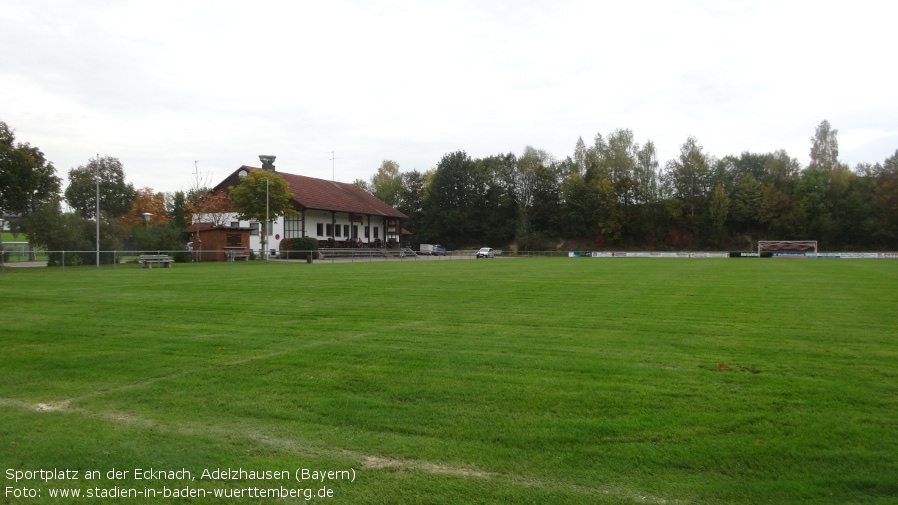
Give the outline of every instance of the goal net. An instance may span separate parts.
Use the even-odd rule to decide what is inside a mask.
[[[809,256],[816,257],[818,252],[817,245],[817,241],[758,241],[758,252],[759,256],[781,256],[804,257]]]

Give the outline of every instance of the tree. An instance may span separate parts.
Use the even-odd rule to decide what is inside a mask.
[[[358,178],[353,181],[353,184],[360,188],[369,193],[373,193],[373,190],[370,183],[369,182],[359,178]]]
[[[494,155],[478,160],[475,164],[479,189],[478,208],[474,211],[480,213],[480,239],[486,243],[497,244],[507,243],[513,240],[515,233],[515,221],[519,211],[519,205],[515,194],[514,175],[516,168],[516,158],[514,154],[509,153],[502,155]]]
[[[374,196],[395,208],[398,204],[402,186],[402,180],[399,171],[399,165],[394,161],[388,160],[384,160],[371,180],[371,191]]]
[[[693,232],[697,230],[697,221],[696,214],[700,215],[706,207],[710,194],[710,184],[711,180],[710,161],[695,137],[690,136],[680,149],[680,154],[678,158],[667,163],[667,172],[673,192],[682,202]]]
[[[52,163],[48,162],[41,151],[27,143],[15,143],[15,135],[5,122],[0,122],[0,212],[6,211],[21,216],[13,227],[14,231],[29,232],[30,218],[38,208],[58,198],[61,187],[61,179],[56,176],[56,171]],[[30,257],[34,259],[34,248],[30,246]]]
[[[763,177],[758,181],[764,184],[768,184],[783,192],[791,193],[800,174],[801,168],[800,162],[795,158],[791,158],[785,150],[778,150],[769,156],[765,164],[765,172]]]
[[[809,240],[818,240],[821,246],[830,247],[833,239],[831,233],[834,227],[832,217],[827,206],[826,197],[828,184],[825,171],[814,167],[808,167],[802,174],[796,184],[795,195],[803,220],[803,229],[798,238]]]
[[[423,210],[424,196],[426,184],[425,174],[415,170],[401,174],[402,182],[402,187],[399,196],[399,200],[396,208],[402,212],[410,216],[418,214]]]
[[[636,153],[636,163],[634,177],[637,183],[636,201],[639,203],[647,203],[655,201],[659,196],[659,176],[658,172],[659,166],[654,143],[649,139]]]
[[[140,226],[151,225],[164,225],[169,223],[169,217],[165,207],[165,196],[161,193],[155,193],[150,187],[145,187],[136,191],[136,195],[132,202],[132,208],[128,213],[120,217],[118,221],[123,226],[128,229]],[[144,213],[150,213],[150,219],[147,223]]]
[[[279,216],[295,213],[291,202],[294,196],[289,191],[289,184],[279,175],[273,171],[263,170],[253,170],[242,180],[238,186],[227,188],[235,210],[240,220],[258,220],[262,225],[261,234],[263,256],[267,250],[268,222]]]
[[[605,240],[615,243],[621,238],[623,223],[623,217],[620,203],[617,197],[614,186],[611,179],[605,178],[592,180],[590,185],[594,187],[598,205],[593,219],[598,224],[600,233]]]
[[[791,195],[772,184],[764,183],[761,187],[761,201],[757,219],[765,228],[761,238],[775,239],[792,238],[796,237],[799,230],[800,212],[798,204]]]
[[[757,225],[761,206],[761,185],[750,172],[741,179],[736,189],[732,203],[732,210],[731,214],[733,222],[746,232],[751,233],[752,229]]]
[[[188,215],[188,209],[185,192],[181,191],[177,191],[166,198],[166,210],[168,213],[171,226],[179,230],[184,230],[189,226]]]
[[[579,137],[575,145],[572,169],[571,172],[583,177],[586,173],[587,159],[588,152],[582,137]]]
[[[875,180],[873,167],[868,164],[859,164],[852,175],[849,187],[845,192],[838,207],[840,229],[839,234],[840,246],[843,250],[847,248],[862,249],[870,247],[879,248],[885,246],[876,242],[877,221],[873,211],[874,190]]]
[[[417,235],[420,230],[420,221],[424,210],[425,176],[426,175],[416,170],[401,174],[402,186],[399,195],[399,204],[395,207],[410,218],[403,223],[412,233]]]
[[[63,251],[81,251],[90,250],[93,245],[84,234],[84,219],[75,213],[63,213],[58,198],[56,200],[46,203],[36,210],[32,217],[33,232],[29,234],[29,240],[34,244],[45,248],[50,251],[49,267],[62,264],[63,258]],[[83,263],[82,258],[71,254],[66,254],[66,264],[72,265]]]
[[[450,248],[471,244],[475,239],[472,229],[472,199],[474,183],[473,176],[474,161],[463,151],[457,151],[443,156],[436,169],[429,185],[429,191],[425,199],[423,217],[424,224],[421,235],[422,241],[436,240]]]
[[[598,208],[598,195],[593,186],[587,183],[579,173],[571,172],[562,183],[562,196],[564,204],[564,232],[568,237],[581,239],[594,237],[599,234],[596,224],[595,216]]]
[[[875,231],[877,238],[881,244],[889,248],[898,248],[898,149],[892,156],[886,159],[882,165],[878,165],[873,172],[875,179],[873,187],[872,212],[876,222]]]
[[[97,197],[97,182],[99,178],[99,205],[101,214],[109,219],[113,219],[128,213],[131,209],[136,192],[132,184],[126,182],[123,166],[117,158],[106,156],[90,161],[85,165],[69,170],[69,184],[65,191],[65,198],[69,205],[79,213],[84,219],[92,219],[96,217]]]
[[[818,169],[824,172],[828,172],[836,168],[839,163],[838,159],[839,151],[837,137],[838,130],[832,129],[830,123],[824,119],[816,128],[814,136],[811,137],[812,145],[810,152],[810,166]]]
[[[159,225],[155,226],[138,226],[133,229],[133,235],[136,248],[142,251],[176,251],[175,261],[182,261],[179,258],[185,259],[191,257],[184,249],[184,245],[182,231],[167,225]]]
[[[92,250],[96,240],[96,223],[86,220],[75,212],[62,213],[59,197],[38,207],[32,216],[32,230],[29,234],[29,240],[34,244],[46,248],[50,253],[48,266],[55,266],[63,263],[70,266],[85,264],[91,264],[96,256]],[[112,264],[115,259],[114,250],[121,250],[121,244],[113,224],[105,220],[100,223],[100,247],[103,252],[99,255],[99,261],[104,264]]]
[[[641,243],[654,243],[653,241],[662,239],[663,222],[665,214],[661,207],[661,189],[659,167],[655,146],[652,141],[648,139],[639,149],[636,154],[637,161],[634,176],[636,185],[634,202],[639,205],[631,218],[635,221],[630,225],[631,235]]]
[[[188,213],[192,216],[192,221],[196,223],[209,223],[214,227],[225,225],[234,209],[230,193],[224,191],[214,192],[210,191],[204,195],[194,204],[188,204],[187,209]]]
[[[547,151],[527,146],[521,156],[517,160],[514,182],[515,195],[520,207],[519,218],[529,220],[524,227],[518,227],[538,233],[551,232],[557,233],[560,219],[560,181],[551,156]]]
[[[729,197],[722,185],[718,184],[713,190],[710,203],[709,214],[711,222],[712,239],[717,245],[721,244],[726,232],[724,225],[729,211],[730,201]]]

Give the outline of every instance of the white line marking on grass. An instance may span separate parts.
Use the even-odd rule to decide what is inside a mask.
[[[207,423],[180,422],[166,425],[153,420],[121,412],[93,411],[75,407],[62,409],[46,404],[34,404],[16,399],[0,398],[0,407],[12,407],[24,410],[45,412],[56,411],[63,414],[76,415],[108,422],[181,435],[224,438],[243,437],[250,441],[271,447],[279,451],[308,458],[341,459],[353,461],[360,470],[376,471],[385,469],[427,473],[467,479],[473,478],[506,482],[514,486],[562,490],[579,494],[620,498],[637,503],[646,503],[662,505],[682,503],[676,500],[669,500],[629,489],[614,486],[604,487],[593,487],[520,475],[491,472],[476,467],[447,465],[422,460],[377,456],[363,453],[355,450],[320,447],[315,441],[292,438],[275,437],[256,431],[247,431],[243,425],[218,426]]]
[[[354,340],[399,329],[422,324],[422,322],[411,322],[391,326],[377,332],[367,331],[348,335],[331,340],[319,340],[292,346],[291,348],[243,358],[215,365],[205,366],[96,391],[56,402],[34,403],[8,398],[0,398],[0,407],[11,407],[29,411],[66,413],[144,429],[150,428],[180,435],[203,436],[243,437],[250,441],[266,445],[281,451],[309,457],[352,460],[362,470],[376,471],[386,469],[423,472],[467,479],[472,478],[503,481],[516,486],[563,490],[576,493],[597,496],[613,496],[638,503],[665,504],[680,503],[629,489],[611,486],[600,488],[518,475],[491,472],[474,467],[448,465],[413,459],[404,459],[366,454],[353,450],[322,447],[311,440],[275,437],[255,431],[247,431],[245,426],[215,426],[205,422],[200,423],[182,422],[168,425],[146,418],[127,413],[107,411],[93,411],[71,406],[71,402],[117,392],[125,391],[192,374],[224,367],[238,366],[287,354],[303,349]]]
[[[363,469],[398,468],[420,470],[430,473],[443,474],[462,477],[495,478],[499,475],[474,468],[459,467],[437,464],[424,461],[390,458],[386,458],[374,456],[367,456],[362,461],[361,465]]]
[[[254,356],[250,356],[214,365],[208,365],[113,387],[97,390],[77,396],[52,402],[31,404],[31,409],[39,411],[55,411],[69,409],[71,403],[108,394],[131,390],[173,379],[221,368],[238,366],[296,352],[303,349],[340,343],[355,340],[422,324],[422,321],[412,321],[384,327],[378,331],[366,331],[326,340],[309,341],[298,345],[293,345],[288,349],[284,349]]]

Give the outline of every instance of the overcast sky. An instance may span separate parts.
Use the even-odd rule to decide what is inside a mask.
[[[276,154],[278,171],[345,181],[370,178],[384,159],[396,160],[402,171],[432,169],[446,153],[461,150],[476,158],[537,147],[560,159],[571,155],[579,136],[589,145],[598,132],[604,136],[621,127],[632,130],[638,142],[654,141],[662,167],[691,134],[713,157],[783,149],[806,165],[814,128],[825,118],[839,131],[840,158],[852,167],[861,162],[879,163],[898,150],[898,97],[893,74],[895,54],[894,22],[898,17],[898,1],[681,1],[298,1],[148,1],[0,0],[0,119],[15,129],[17,140],[40,147],[62,176],[99,154],[120,158],[130,183],[164,192],[189,188],[197,170],[216,183],[241,165],[260,166],[258,154]]]

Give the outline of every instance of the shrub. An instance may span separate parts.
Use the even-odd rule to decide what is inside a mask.
[[[57,251],[48,253],[48,266],[77,266],[85,264],[83,259],[84,253],[68,252],[63,253]],[[101,263],[103,258],[101,253]]]
[[[281,240],[279,248],[282,258],[291,259],[307,259],[311,253],[314,258],[315,252],[319,248],[317,239],[310,237],[301,237]]]
[[[154,226],[149,227],[140,225],[132,229],[134,244],[137,250],[145,251],[148,253],[158,251],[180,251],[184,249],[184,244],[183,233],[178,229],[168,225]],[[188,257],[186,261],[191,261]]]
[[[173,253],[172,256],[173,261],[177,263],[188,263],[193,262],[193,253],[189,252],[185,250],[186,251],[178,251]]]

